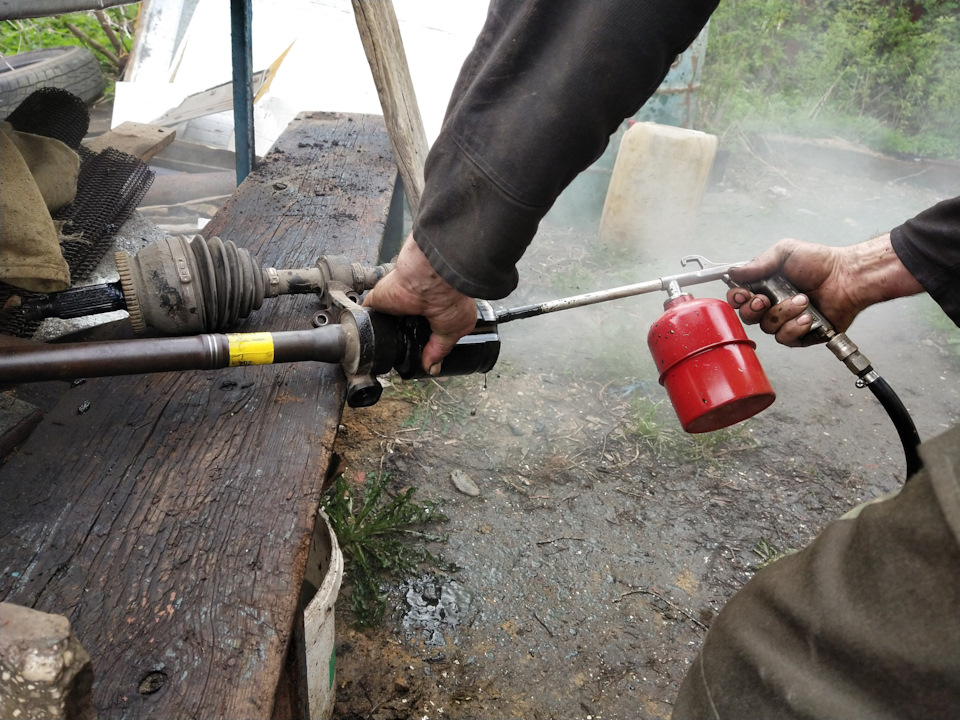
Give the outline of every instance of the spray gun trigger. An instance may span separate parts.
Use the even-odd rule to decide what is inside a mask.
[[[715,264],[700,255],[687,255],[682,258],[680,262],[682,267],[687,267],[688,263],[696,262],[702,270]]]
[[[682,266],[685,267],[691,263],[696,263],[700,268],[694,275],[705,277],[711,279],[720,279],[727,285],[732,288],[735,284],[727,273],[730,269],[742,266],[746,262],[726,263],[717,263],[709,260],[701,255],[694,254],[685,256],[680,261]]]
[[[717,263],[709,260],[701,255],[694,254],[685,256],[681,260],[681,266],[685,267],[690,263],[695,263],[699,265],[701,270],[723,268],[728,269],[741,266],[745,262],[729,263]]]

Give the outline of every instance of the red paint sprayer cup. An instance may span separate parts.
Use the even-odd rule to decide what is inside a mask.
[[[659,381],[665,388],[684,430],[690,433],[710,432],[729,426],[753,416],[772,404],[776,396],[754,352],[756,344],[748,338],[733,308],[725,302],[715,299],[695,299],[691,295],[671,293],[671,298],[664,303],[665,313],[652,325],[648,334],[648,345],[660,375]]]

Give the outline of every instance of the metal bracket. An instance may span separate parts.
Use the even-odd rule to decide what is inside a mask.
[[[377,403],[383,389],[376,376],[388,372],[392,367],[397,354],[398,333],[396,319],[391,316],[371,312],[359,303],[359,296],[354,290],[339,282],[328,282],[324,294],[336,315],[346,339],[346,347],[341,366],[348,378],[347,402],[350,407],[364,407]]]

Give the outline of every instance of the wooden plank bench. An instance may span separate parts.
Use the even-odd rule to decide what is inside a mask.
[[[284,672],[292,631],[301,620],[300,591],[320,496],[344,402],[345,381],[339,366],[304,363],[185,373],[93,379],[66,390],[23,445],[0,468],[0,600],[66,616],[94,662],[94,705],[99,717],[218,718],[266,718],[293,713],[300,678]],[[388,222],[397,173],[383,121],[378,115],[301,114],[203,232],[244,246],[267,267],[310,267],[321,254],[342,254],[362,263],[377,263]],[[284,330],[308,327],[317,301],[312,295],[272,299],[236,330]]]

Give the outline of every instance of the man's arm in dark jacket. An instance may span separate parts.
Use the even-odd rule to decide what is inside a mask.
[[[457,340],[472,329],[477,316],[473,297],[496,299],[506,296],[519,282],[515,265],[536,233],[539,222],[572,179],[600,156],[622,119],[634,114],[659,86],[675,58],[686,49],[706,23],[719,0],[492,0],[484,27],[458,78],[440,135],[429,152],[425,168],[425,187],[412,233],[400,251],[397,268],[377,284],[364,301],[369,308],[394,314],[422,315],[429,320],[433,332],[422,354],[422,365],[434,375]]]
[[[413,229],[414,238],[439,276],[462,294],[490,299],[505,297],[518,285],[516,264],[537,231],[538,224],[564,188],[601,155],[622,120],[636,113],[662,82],[674,60],[692,43],[717,5],[719,0],[493,0],[484,26],[456,84],[440,134],[428,154],[425,170],[425,187]]]
[[[891,231],[891,241],[894,250],[907,268],[956,325],[960,326],[960,196],[939,203],[917,215]]]

